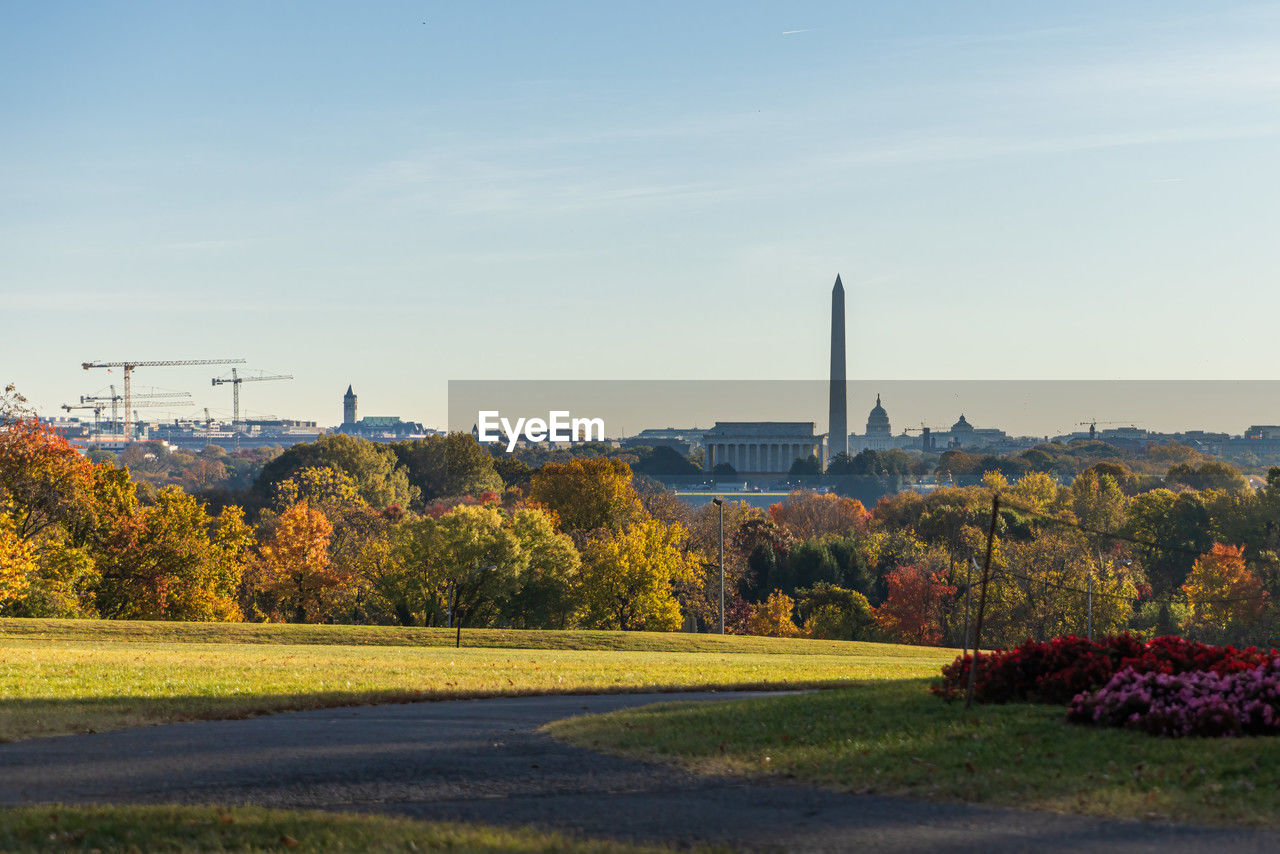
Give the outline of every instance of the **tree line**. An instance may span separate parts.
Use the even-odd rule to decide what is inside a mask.
[[[202,620],[247,620],[648,630],[711,629],[719,623],[719,507],[688,505],[607,452],[532,460],[493,454],[462,433],[384,445],[337,434],[263,458],[254,479],[238,490],[163,483],[117,459],[87,458],[33,416],[10,388],[0,406],[0,613],[9,615]],[[1264,639],[1280,633],[1280,469],[1272,469],[1265,488],[1256,492],[1229,465],[1204,461],[1173,463],[1163,479],[1111,462],[1097,462],[1064,483],[1044,472],[984,471],[975,484],[894,494],[867,507],[855,498],[799,491],[766,510],[731,501],[723,505],[728,631],[961,646],[975,582],[974,563],[985,557],[992,496],[999,493],[984,643],[1128,629],[1151,633],[1180,631],[1210,640]]]

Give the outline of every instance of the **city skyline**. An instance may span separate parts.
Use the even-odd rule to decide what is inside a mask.
[[[824,284],[839,270],[849,296],[849,372],[851,377],[1261,379],[1273,377],[1280,345],[1252,331],[1252,319],[1280,315],[1280,293],[1266,285],[1278,264],[1274,110],[1280,84],[1280,6],[1151,2],[1052,9],[1005,3],[979,9],[814,3],[745,10],[730,5],[511,9],[387,3],[352,16],[344,7],[130,5],[126,8],[10,5],[0,12],[0,97],[7,123],[0,135],[0,245],[7,259],[2,289],[10,321],[0,350],[5,376],[46,413],[102,386],[78,370],[84,359],[246,357],[249,368],[296,377],[246,395],[245,412],[337,424],[332,391],[354,383],[368,412],[442,424],[450,378],[820,377],[827,358]],[[212,374],[140,374],[139,384],[198,391]]]

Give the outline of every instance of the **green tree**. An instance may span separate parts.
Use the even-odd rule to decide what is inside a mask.
[[[410,483],[419,490],[423,501],[466,495],[477,496],[486,491],[501,492],[504,487],[504,480],[495,467],[494,457],[468,433],[454,432],[446,435],[435,435],[409,441],[394,443],[390,446],[400,463],[407,470]],[[516,475],[519,469],[510,465],[511,458],[505,458],[509,461],[504,466],[510,475]]]
[[[809,589],[797,590],[796,595],[796,609],[804,629],[804,634],[810,638],[838,640],[873,640],[876,629],[874,615],[866,596],[859,592],[828,584],[820,583]]]
[[[576,606],[574,594],[579,581],[580,557],[571,539],[556,529],[554,520],[548,513],[536,508],[519,508],[511,516],[510,529],[527,561],[517,588],[505,600],[502,609],[507,621],[516,627],[565,629],[571,627]]]
[[[360,497],[372,506],[380,509],[394,504],[406,507],[418,497],[418,490],[410,485],[407,470],[399,464],[396,453],[389,446],[342,434],[321,436],[316,442],[295,444],[263,467],[254,486],[264,501],[272,499],[279,484],[306,469],[328,468],[346,475],[351,481]]]

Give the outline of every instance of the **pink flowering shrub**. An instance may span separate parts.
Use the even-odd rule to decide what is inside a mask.
[[[1127,667],[1114,675],[1100,690],[1080,692],[1073,700],[1068,711],[1068,720],[1078,723],[1128,728],[1162,736],[1231,736],[1280,733],[1280,660],[1278,656],[1255,668],[1223,671],[1143,672]]]
[[[1092,641],[1075,636],[1058,637],[1050,641],[1027,640],[1019,646],[982,655],[975,680],[975,700],[982,703],[1028,702],[1066,704],[1081,692],[1101,688],[1116,674],[1128,668],[1140,673],[1178,674],[1192,672],[1212,672],[1221,674],[1249,671],[1271,660],[1276,651],[1264,652],[1254,647],[1212,646],[1171,635],[1144,642],[1135,635],[1123,634]],[[965,696],[972,655],[965,655],[942,669],[942,680],[930,690],[949,701]]]

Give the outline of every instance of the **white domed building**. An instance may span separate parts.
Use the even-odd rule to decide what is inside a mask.
[[[898,446],[892,434],[889,416],[881,401],[879,393],[875,405],[870,412],[866,424],[866,433],[862,435],[852,434],[849,438],[849,451],[852,456],[864,450],[884,451]]]

